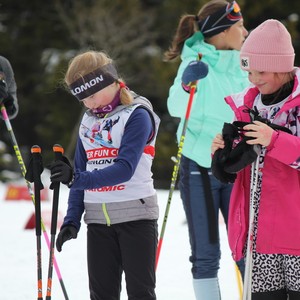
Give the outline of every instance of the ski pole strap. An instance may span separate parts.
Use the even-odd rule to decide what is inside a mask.
[[[200,166],[198,166],[199,170],[201,174],[203,183],[205,200],[207,212],[207,216],[209,233],[209,239],[211,244],[217,243],[218,239],[218,226],[214,204],[210,180],[208,172],[208,169]]]
[[[32,159],[32,164],[30,168],[32,168],[32,177],[34,184],[35,206],[35,211],[36,231],[36,235],[39,236],[41,235],[41,217],[40,190],[44,188],[42,183],[41,180],[41,174],[43,171],[43,166],[42,162],[41,149],[38,145],[34,145],[31,149]]]
[[[56,234],[57,224],[58,206],[59,198],[60,184],[58,181],[57,183],[53,183],[54,188],[53,189],[53,204],[52,209],[51,228],[51,234],[54,235]],[[58,144],[55,144],[53,147],[53,151],[55,156],[55,160],[58,161],[58,160],[62,160],[62,156],[64,152],[64,150],[62,146]]]
[[[44,189],[44,187],[41,180],[41,174],[43,171],[43,165],[41,153],[41,149],[38,145],[34,145],[31,149],[32,159],[32,166],[31,166],[28,168],[32,167],[32,171],[33,181],[34,183],[37,187],[40,190]]]

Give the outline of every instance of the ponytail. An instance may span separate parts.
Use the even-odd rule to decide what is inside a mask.
[[[192,36],[195,32],[199,30],[198,23],[217,11],[221,8],[226,6],[229,2],[225,0],[211,0],[205,4],[200,10],[197,15],[186,14],[181,17],[170,47],[164,54],[164,61],[168,61],[172,60],[176,58],[181,54],[185,41]]]
[[[120,79],[117,82],[118,85],[119,83],[120,91],[120,99],[122,104],[125,105],[129,105],[133,103],[133,97],[130,91],[126,86],[124,82]]]
[[[164,55],[164,59],[165,61],[169,61],[174,59],[178,57],[181,53],[185,40],[192,36],[195,32],[195,16],[193,15],[183,15],[180,20],[177,29],[170,47],[165,53]]]

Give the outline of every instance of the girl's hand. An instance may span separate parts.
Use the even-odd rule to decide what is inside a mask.
[[[242,128],[248,132],[245,132],[245,136],[249,137],[253,137],[254,139],[249,140],[248,139],[247,144],[253,145],[255,144],[259,144],[263,146],[267,146],[271,143],[272,135],[274,131],[271,127],[264,123],[259,121],[254,121],[253,124],[248,124]]]
[[[217,134],[215,138],[213,139],[211,149],[212,154],[216,153],[214,152],[221,148],[222,150],[225,146],[225,144],[223,138],[221,134]]]

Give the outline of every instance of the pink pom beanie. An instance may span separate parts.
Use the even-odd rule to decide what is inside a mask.
[[[261,24],[250,33],[243,45],[240,52],[240,58],[241,68],[247,71],[252,70],[263,72],[283,73],[292,71],[294,67],[294,61],[295,55],[290,34],[282,23],[273,19],[269,19]]]

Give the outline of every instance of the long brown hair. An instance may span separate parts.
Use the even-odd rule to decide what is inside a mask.
[[[164,60],[169,61],[174,59],[178,57],[181,53],[183,47],[186,40],[194,34],[198,29],[196,21],[196,17],[200,21],[205,19],[208,16],[214,13],[228,4],[227,0],[211,0],[202,7],[198,12],[197,16],[188,14],[181,16],[179,23],[172,41],[171,45],[164,55]]]

